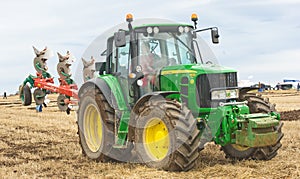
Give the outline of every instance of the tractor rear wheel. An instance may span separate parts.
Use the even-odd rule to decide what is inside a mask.
[[[103,94],[98,89],[90,88],[86,89],[80,96],[79,108],[77,118],[78,116],[78,131],[80,144],[82,148],[83,153],[89,158],[93,159],[97,161],[105,162],[110,161],[123,161],[125,162],[132,158],[131,151],[133,147],[130,143],[127,147],[121,148],[113,148],[115,136],[114,134],[115,128],[115,113],[113,108],[111,108]]]
[[[26,84],[23,86],[22,84],[19,88],[20,98],[22,100],[22,104],[25,106],[27,106],[31,105],[32,101],[32,96],[30,87]]]
[[[42,90],[38,88],[36,89],[35,89],[33,94],[34,98],[35,101],[37,105],[42,105],[44,103],[45,97],[45,92]]]
[[[111,149],[111,142],[113,138],[113,134],[108,129],[109,115],[105,111],[103,102],[101,98],[98,90],[91,88],[84,92],[80,98],[78,113],[77,118],[79,139],[81,147],[83,152],[88,158],[104,162],[109,158],[107,157],[110,147]]]
[[[140,108],[136,118],[135,139],[136,152],[141,162],[145,162],[147,166],[170,171],[187,171],[193,168],[199,155],[199,148],[200,142],[199,131],[196,124],[197,122],[189,109],[176,101],[156,100],[152,100],[147,102],[142,106]]]
[[[222,149],[225,153],[227,158],[231,158],[240,160],[244,159],[248,159],[250,158],[260,160],[269,160],[276,156],[278,150],[282,145],[280,142],[283,136],[283,134],[281,131],[283,124],[281,121],[278,126],[274,128],[276,129],[274,130],[278,132],[278,137],[276,142],[274,145],[270,146],[255,148],[248,147],[242,146],[235,144],[229,144],[225,146],[222,147]],[[249,107],[250,113],[267,113],[274,112],[276,111],[275,106],[275,105],[270,103],[268,98],[262,98],[261,95],[258,95],[254,93],[245,93],[241,95],[240,96],[239,101],[247,101]]]

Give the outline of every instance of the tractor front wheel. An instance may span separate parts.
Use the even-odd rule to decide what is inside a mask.
[[[136,153],[142,162],[146,163],[147,166],[170,171],[187,171],[193,168],[199,155],[199,148],[200,142],[199,131],[196,124],[198,122],[194,118],[190,110],[176,101],[156,100],[151,100],[140,107],[139,112],[136,117],[135,140]]]
[[[236,144],[229,144],[227,145],[222,147],[222,149],[226,155],[226,158],[230,158],[239,160],[251,158],[256,151],[256,148],[249,147],[243,146]]]
[[[34,98],[35,101],[37,105],[41,105],[43,104],[45,99],[45,95],[46,95],[44,91],[38,88],[36,89],[35,89],[33,94]]]

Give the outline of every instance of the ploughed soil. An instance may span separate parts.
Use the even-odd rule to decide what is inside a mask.
[[[285,91],[283,90],[278,91],[274,90],[276,91],[267,91],[269,92],[262,93],[264,97],[266,97],[270,99],[270,102],[276,104],[276,108],[279,113],[280,111],[281,118],[282,120],[287,121],[300,120],[300,92],[298,92],[294,90]]]
[[[76,120],[76,112],[72,111],[70,116],[58,110],[55,100],[57,95],[50,95],[51,102],[47,108],[43,108],[43,112],[36,113],[34,104],[26,107],[21,105],[21,103],[17,96],[9,97],[6,99],[0,99],[0,178],[111,178],[300,178],[300,137],[299,133],[300,129],[300,94],[295,91],[271,91],[263,93],[263,96],[268,97],[272,103],[277,103],[276,107],[284,121],[284,125],[282,129],[285,137],[281,140],[282,146],[279,150],[278,155],[271,160],[267,161],[258,161],[252,160],[234,161],[230,159],[226,159],[224,154],[217,145],[210,143],[206,145],[204,150],[201,151],[195,168],[187,172],[170,172],[149,168],[143,164],[117,163],[98,163],[88,159],[82,155],[81,149],[78,140]]]
[[[283,120],[288,121],[299,120],[300,118],[300,110],[292,110],[290,111],[284,111],[280,113],[282,121]]]

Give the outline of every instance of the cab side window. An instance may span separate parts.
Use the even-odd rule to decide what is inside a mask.
[[[126,40],[127,43],[126,44],[124,47],[117,47],[116,49],[114,42],[113,43],[113,49],[114,49],[112,53],[112,61],[111,59],[112,67],[112,71],[115,72],[120,72],[120,75],[127,78],[129,69],[128,70],[130,58],[129,47],[130,45],[129,41],[129,37],[127,37]]]

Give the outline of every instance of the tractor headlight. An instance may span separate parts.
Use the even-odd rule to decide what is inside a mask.
[[[226,91],[224,90],[220,90],[216,91],[212,91],[211,94],[211,99],[213,100],[226,99]]]
[[[211,93],[211,99],[213,100],[217,100],[232,99],[237,99],[238,97],[238,93],[239,95],[238,89],[230,89],[224,90],[226,89],[222,89],[220,90],[213,90]]]

